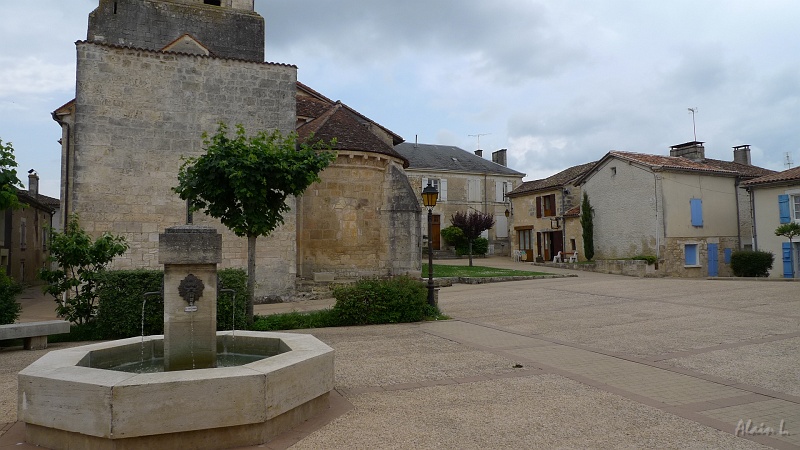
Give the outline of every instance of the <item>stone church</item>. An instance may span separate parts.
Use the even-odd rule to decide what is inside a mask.
[[[173,192],[182,158],[203,154],[201,134],[215,132],[219,122],[243,125],[247,131],[274,130],[325,139],[336,138],[337,160],[321,174],[322,181],[311,186],[302,197],[289,200],[292,211],[285,216],[285,224],[268,236],[257,239],[257,296],[293,294],[298,277],[311,278],[320,273],[342,277],[418,274],[420,270],[420,205],[403,170],[409,162],[392,148],[404,139],[341,103],[330,99],[297,81],[296,65],[264,62],[264,19],[254,11],[254,0],[102,0],[90,15],[87,38],[77,42],[77,79],[75,99],[57,109],[52,116],[62,126],[62,218],[76,212],[84,229],[96,236],[108,231],[125,237],[132,248],[113,263],[116,269],[157,268],[158,235],[166,228],[186,222],[186,204]],[[247,253],[246,239],[236,237],[216,220],[194,213],[194,223],[214,225],[223,235],[223,267],[246,267]]]

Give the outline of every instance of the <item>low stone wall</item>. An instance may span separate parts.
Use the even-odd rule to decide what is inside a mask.
[[[640,260],[597,260],[592,263],[532,263],[536,266],[552,267],[593,272],[631,276],[642,277],[662,277],[667,276],[661,265],[662,270],[656,270],[654,265],[648,265],[646,261]]]

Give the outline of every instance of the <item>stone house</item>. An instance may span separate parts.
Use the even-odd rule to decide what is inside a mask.
[[[523,183],[508,194],[512,204],[510,220],[512,249],[525,252],[521,259],[525,261],[552,261],[559,251],[564,255],[572,254],[577,251],[579,260],[584,260],[582,234],[579,219],[580,214],[581,188],[575,184],[575,180],[593,167],[593,162],[571,167],[544,179],[529,181]]]
[[[688,142],[671,148],[670,156],[613,151],[607,154],[589,171],[576,181],[587,194],[594,209],[594,239],[596,259],[617,259],[645,255],[656,256],[659,262],[656,268],[661,275],[689,277],[726,276],[731,274],[729,265],[731,253],[752,239],[749,226],[749,197],[741,182],[772,171],[750,165],[749,146],[735,147],[734,162],[705,159],[703,142]]]
[[[431,233],[433,250],[444,249],[440,230],[451,226],[450,219],[456,212],[478,211],[494,215],[495,226],[483,234],[489,241],[489,254],[509,255],[510,249],[508,222],[505,212],[511,208],[507,194],[522,182],[524,174],[507,167],[506,148],[492,153],[492,162],[482,157],[482,150],[477,150],[474,154],[454,146],[408,143],[403,143],[395,146],[395,150],[409,162],[405,171],[414,192],[414,196],[421,201],[421,190],[430,182],[439,190],[439,198],[433,210],[433,220]],[[427,227],[427,223],[423,223],[423,227]]]
[[[53,205],[58,204],[59,200],[38,193],[39,176],[31,170],[28,177],[28,190],[17,190],[18,201],[25,206],[19,209],[7,209],[0,217],[0,266],[4,272],[19,283],[34,284],[39,282],[38,273],[41,268],[45,267],[49,256],[48,249],[50,230],[54,221],[53,217],[55,212]]]
[[[90,16],[86,41],[77,42],[77,82],[75,99],[56,110],[52,116],[62,127],[62,218],[76,212],[85,231],[96,236],[107,231],[124,236],[132,247],[112,264],[115,269],[157,268],[158,235],[168,227],[187,222],[186,204],[173,192],[182,158],[202,155],[202,133],[214,134],[218,123],[242,124],[247,131],[278,130],[285,135],[296,130],[305,137],[313,130],[318,137],[338,137],[339,158],[322,176],[323,181],[309,188],[306,198],[287,200],[292,212],[284,215],[284,223],[269,236],[257,239],[256,295],[292,295],[298,275],[313,276],[313,272],[334,271],[341,275],[386,275],[419,270],[419,205],[409,201],[407,180],[398,176],[406,162],[390,148],[402,139],[340,103],[332,102],[297,82],[297,69],[294,65],[264,62],[264,19],[254,11],[253,0],[102,0]],[[194,223],[214,226],[223,234],[223,267],[247,267],[247,240],[235,236],[216,220],[195,213]],[[400,230],[396,235],[383,228],[393,224]]]
[[[775,235],[774,231],[782,224],[793,222],[800,223],[800,167],[795,167],[784,171],[745,181],[742,185],[751,193],[753,206],[752,215],[754,234],[754,249],[772,252],[775,257],[775,261],[769,277],[800,278],[800,238],[795,238],[792,244],[784,237]]]

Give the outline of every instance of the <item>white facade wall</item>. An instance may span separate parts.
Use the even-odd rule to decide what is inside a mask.
[[[654,173],[640,166],[616,159],[610,159],[595,170],[582,186],[582,190],[588,194],[589,200],[594,210],[594,235],[595,259],[612,259],[630,257],[641,254],[657,256],[657,242],[663,246],[663,218],[656,208],[662,203],[660,188],[660,181]]]
[[[784,237],[775,235],[774,231],[781,225],[779,213],[778,196],[783,194],[794,195],[800,195],[800,184],[790,186],[766,187],[757,187],[753,189],[756,242],[756,250],[772,252],[775,258],[769,278],[783,278],[782,244],[789,241]],[[795,238],[793,250],[794,254],[795,276],[800,275],[800,238]]]

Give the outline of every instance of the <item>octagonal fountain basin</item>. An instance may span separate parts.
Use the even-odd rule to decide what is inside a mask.
[[[249,362],[237,366],[150,373],[123,372],[123,367],[139,361],[157,359],[163,351],[163,336],[127,339],[78,347],[50,352],[19,373],[18,418],[26,424],[26,442],[52,449],[95,448],[99,449],[166,448],[218,449],[261,444],[327,408],[334,381],[334,350],[309,334],[237,331],[234,336],[229,332],[217,332],[218,357],[224,361],[230,353],[247,354]]]

